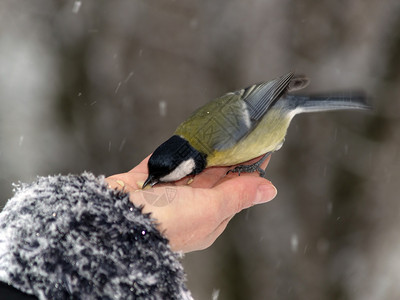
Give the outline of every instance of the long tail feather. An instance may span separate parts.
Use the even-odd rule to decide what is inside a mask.
[[[291,103],[296,106],[296,109],[302,112],[316,112],[321,111],[342,110],[353,109],[368,110],[372,108],[367,102],[365,94],[358,92],[344,92],[342,93],[329,94],[319,95],[308,95],[310,96],[295,95],[291,94],[286,96]]]

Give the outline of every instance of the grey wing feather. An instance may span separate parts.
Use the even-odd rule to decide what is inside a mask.
[[[281,97],[287,90],[290,82],[294,75],[293,73],[289,73],[274,80],[264,83],[254,85],[231,94],[234,95],[240,95],[242,101],[234,102],[234,105],[240,105],[240,108],[232,109],[233,114],[229,113],[231,107],[229,105],[225,107],[223,115],[230,116],[224,123],[223,130],[219,136],[215,141],[213,148],[221,151],[232,147],[241,139],[254,129],[259,120],[265,115],[271,104]],[[241,111],[243,111],[243,115],[237,115],[237,111]]]
[[[283,76],[274,80],[264,83],[252,86],[244,90],[243,96],[242,97],[244,102],[246,102],[249,114],[252,121],[259,121],[264,115],[267,111],[271,104],[282,96],[282,95],[287,89],[292,78],[295,75],[291,72]]]

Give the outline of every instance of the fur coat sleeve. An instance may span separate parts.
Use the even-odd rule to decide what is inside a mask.
[[[167,241],[156,228],[153,220],[130,202],[127,194],[107,188],[103,177],[96,177],[88,172],[78,175],[42,177],[32,184],[19,184],[15,190],[15,194],[7,203],[0,215],[0,280],[25,293],[34,295],[40,299],[193,299],[185,286],[185,276],[177,254],[172,252]]]

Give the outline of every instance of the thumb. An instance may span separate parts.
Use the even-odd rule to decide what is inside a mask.
[[[268,202],[276,196],[277,190],[271,182],[261,177],[247,176],[241,176],[225,181],[214,188],[221,196],[217,198],[222,202],[220,206],[225,207],[226,218],[232,216],[242,210],[257,204]]]

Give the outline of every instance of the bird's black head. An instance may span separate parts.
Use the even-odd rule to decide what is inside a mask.
[[[167,182],[176,181],[188,175],[195,175],[201,172],[206,166],[206,155],[201,153],[192,147],[187,140],[177,135],[174,135],[155,150],[148,162],[148,167],[149,175],[144,184],[143,183],[143,188],[149,184],[152,186],[160,182]]]

